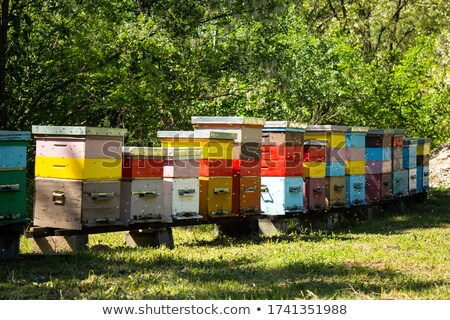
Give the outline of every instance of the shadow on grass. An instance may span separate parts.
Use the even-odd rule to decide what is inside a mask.
[[[441,287],[448,291],[448,282],[420,280],[408,273],[378,266],[374,263],[360,263],[349,261],[331,264],[318,261],[301,261],[294,256],[288,261],[284,261],[280,267],[260,266],[257,256],[240,255],[230,258],[215,257],[198,259],[186,259],[172,251],[164,250],[118,248],[105,252],[88,252],[70,255],[50,256],[26,256],[15,262],[0,262],[0,299],[127,299],[131,298],[140,299],[307,299],[312,298],[327,299],[347,297],[358,299],[381,297],[383,291],[421,292]],[[354,224],[351,233],[378,233],[387,234],[413,228],[427,228],[439,226],[447,226],[450,222],[450,190],[431,190],[427,201],[402,214],[387,212],[377,220]],[[241,244],[286,241],[317,241],[330,236],[343,240],[350,240],[347,228],[337,229],[333,235],[322,234],[277,236],[270,238],[246,237],[235,239],[219,237],[211,241],[200,241],[194,246],[227,246]]]
[[[195,260],[185,259],[168,250],[162,250],[146,259],[142,255],[140,259],[132,258],[134,249],[116,249],[105,253],[87,253],[70,256],[49,257],[39,260],[23,259],[14,263],[3,263],[0,274],[0,299],[77,299],[81,297],[89,299],[129,299],[133,291],[136,299],[305,299],[313,298],[330,299],[340,295],[344,291],[348,291],[347,295],[357,299],[376,298],[378,294],[392,290],[411,290],[420,291],[446,285],[442,282],[413,280],[411,275],[389,269],[380,269],[375,266],[365,265],[349,262],[334,264],[315,262],[292,261],[278,268],[257,267],[257,257],[236,256],[231,261],[218,258]],[[184,286],[176,286],[181,282]]]
[[[194,242],[184,243],[183,246],[196,247],[217,247],[232,246],[250,244],[261,244],[269,242],[291,242],[295,241],[314,242],[320,242],[324,239],[332,237],[333,239],[343,241],[351,241],[355,238],[348,235],[365,233],[372,234],[392,235],[402,233],[410,229],[433,228],[446,226],[450,225],[450,189],[431,189],[428,193],[428,198],[425,202],[420,202],[413,198],[405,199],[407,206],[405,213],[400,213],[388,208],[381,208],[373,220],[369,221],[353,216],[345,220],[338,220],[333,231],[316,230],[301,228],[292,228],[288,234],[280,234],[268,237],[261,237],[256,234],[248,234],[234,237],[222,236],[218,236],[211,240],[198,240]]]
[[[431,189],[428,193],[426,201],[419,201],[414,198],[405,199],[406,209],[404,212],[399,212],[391,207],[381,208],[375,218],[370,221],[348,221],[337,223],[335,233],[338,234],[350,232],[356,234],[361,233],[384,234],[396,234],[404,232],[409,229],[418,229],[444,227],[450,225],[450,189]]]

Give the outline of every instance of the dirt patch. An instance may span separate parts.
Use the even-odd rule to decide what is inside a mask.
[[[430,187],[450,187],[450,141],[442,144],[437,148],[435,149],[431,155],[430,164]]]

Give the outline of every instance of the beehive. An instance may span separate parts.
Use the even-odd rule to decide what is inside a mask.
[[[41,126],[33,126],[32,131],[36,141],[36,149],[34,222],[35,226],[81,230],[85,227],[108,225],[122,225],[123,223],[120,218],[120,180],[122,176],[122,147],[124,138],[127,132],[125,129],[83,127]]]
[[[275,176],[273,177],[261,177],[261,208],[265,215],[284,215],[287,213],[292,213],[301,212],[304,210],[303,205],[303,177],[291,177]]]
[[[262,129],[266,121],[262,118],[242,117],[192,117],[191,121],[194,128],[195,132],[205,132],[218,131],[228,133],[235,134],[236,138],[233,147],[232,160],[233,191],[232,196],[232,213],[245,215],[256,214],[260,214],[260,199],[259,195],[261,174],[261,151]]]
[[[121,185],[121,196],[120,203],[121,221],[127,225],[134,224],[160,221],[171,222],[171,216],[164,213],[164,191],[163,178],[164,164],[166,149],[161,148],[143,147],[123,147],[123,165]]]
[[[0,226],[13,224],[24,223],[27,221],[26,208],[26,192],[27,188],[26,179],[26,158],[27,142],[30,138],[30,132],[8,131],[0,131]]]
[[[175,220],[188,219],[203,219],[200,209],[200,195],[199,172],[199,162],[200,158],[204,152],[204,149],[200,147],[171,147],[165,149],[164,184],[164,209],[165,215],[170,215],[171,219]]]

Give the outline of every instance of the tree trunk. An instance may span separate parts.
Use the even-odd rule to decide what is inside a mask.
[[[1,11],[0,34],[0,129],[6,129],[8,125],[8,113],[6,101],[6,80],[7,42],[7,37],[9,18],[9,4],[10,0],[1,0]]]

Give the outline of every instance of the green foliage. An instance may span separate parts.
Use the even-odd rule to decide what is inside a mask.
[[[246,0],[206,1],[202,0],[168,1],[131,0],[94,1],[11,0],[8,24],[5,100],[0,107],[1,112],[8,115],[6,128],[28,130],[32,124],[111,126],[125,127],[131,132],[127,144],[157,144],[156,131],[191,129],[190,116],[195,115],[241,115],[294,120],[306,122],[405,128],[409,135],[431,137],[434,146],[450,138],[449,81],[448,7],[444,0],[436,0],[426,6],[421,2],[410,0],[395,1],[385,0],[370,1],[278,0],[250,1]]]

